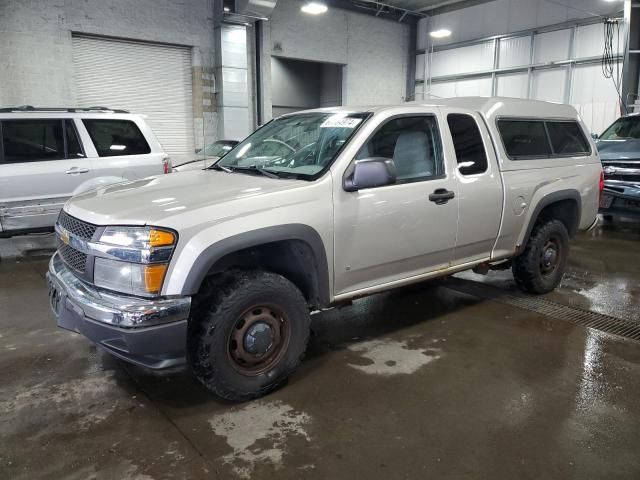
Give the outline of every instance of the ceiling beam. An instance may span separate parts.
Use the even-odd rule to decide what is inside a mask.
[[[436,4],[418,9],[419,12],[432,16],[441,14],[490,2],[495,0],[444,0]]]

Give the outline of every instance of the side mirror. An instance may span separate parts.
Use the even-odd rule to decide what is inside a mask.
[[[591,137],[595,140],[597,140],[599,137],[600,136],[596,133],[591,133]]]
[[[375,157],[355,161],[353,172],[344,181],[344,190],[348,192],[353,192],[362,189],[382,186],[395,183],[396,179],[396,175],[395,166],[392,159],[381,157]]]

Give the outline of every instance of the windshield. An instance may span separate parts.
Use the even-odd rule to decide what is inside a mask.
[[[330,165],[340,150],[369,115],[361,113],[355,114],[346,112],[334,113],[317,112],[282,117],[272,121],[252,134],[217,163],[218,167],[226,167],[232,169],[258,169],[283,177],[310,179]]]
[[[636,116],[632,117],[626,117],[620,118],[609,127],[600,137],[601,140],[612,140],[635,139],[640,139],[640,116]]]
[[[204,154],[207,156],[214,156],[221,157],[230,151],[237,142],[217,142],[207,145],[204,149]]]

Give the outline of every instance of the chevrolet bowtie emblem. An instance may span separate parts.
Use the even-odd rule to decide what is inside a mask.
[[[70,241],[70,238],[69,233],[67,230],[60,228],[60,239],[65,245],[69,245]]]

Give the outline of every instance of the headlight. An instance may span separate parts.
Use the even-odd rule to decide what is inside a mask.
[[[151,227],[106,227],[100,238],[99,243],[92,245],[104,254],[95,259],[94,270],[94,282],[96,286],[128,294],[146,296],[153,296],[160,293],[170,258],[177,239],[175,233],[167,230]]]
[[[128,294],[146,296],[158,294],[160,292],[167,269],[167,263],[147,265],[118,261],[101,258],[96,258],[94,266],[94,282],[96,286]]]

